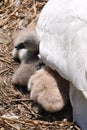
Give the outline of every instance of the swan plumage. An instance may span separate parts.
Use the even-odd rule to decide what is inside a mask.
[[[37,24],[37,32],[40,38],[40,55],[42,60],[49,66],[53,69],[57,71],[66,79],[70,81],[70,87],[71,85],[70,92],[70,97],[73,108],[73,115],[74,121],[78,123],[82,130],[87,130],[87,114],[85,110],[86,110],[87,106],[87,42],[87,0],[49,0],[42,10]]]

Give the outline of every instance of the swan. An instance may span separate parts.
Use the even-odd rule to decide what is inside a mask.
[[[87,111],[86,113],[87,107],[87,42],[87,0],[49,0],[44,7],[41,12],[38,21],[36,29],[38,35],[40,39],[40,56],[43,62],[54,70],[55,70],[64,78],[70,82],[70,90],[69,95],[70,93],[70,98],[73,109],[73,121],[77,123],[80,127],[83,130],[87,130]]]
[[[30,78],[28,82],[28,89],[30,92],[30,99],[31,99],[36,102],[40,104],[46,111],[53,112],[59,111],[63,109],[66,104],[69,100],[69,82],[64,79],[55,71],[54,71],[48,67],[46,66],[42,66],[41,69],[37,70]]]
[[[40,42],[38,37],[35,31],[36,30],[23,29],[25,30],[22,30],[15,32],[14,40],[13,41],[14,45],[14,49],[12,51],[12,55],[14,59],[18,59],[23,63],[27,62],[28,60],[29,62],[29,58],[31,61],[32,58],[38,54],[39,46],[39,42]]]

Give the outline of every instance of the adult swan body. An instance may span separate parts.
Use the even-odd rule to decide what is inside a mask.
[[[87,0],[49,0],[45,6],[44,7],[40,15],[37,25],[37,32],[40,38],[40,55],[43,61],[44,62],[59,73],[66,79],[70,81],[70,97],[71,103],[73,107],[73,117],[74,121],[78,123],[82,130],[87,130]]]

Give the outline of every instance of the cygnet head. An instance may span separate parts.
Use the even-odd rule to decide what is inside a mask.
[[[24,29],[26,30],[19,31],[18,35],[17,35],[15,40],[14,43],[15,41],[14,45],[15,43],[15,47],[17,50],[24,49],[28,49],[30,51],[39,51],[39,44],[40,42],[38,37],[35,31],[29,31],[28,29]]]
[[[34,29],[32,32],[32,30],[24,29],[25,30],[16,31],[14,35],[13,41],[14,47],[12,53],[13,58],[18,61],[19,60],[21,62],[27,63],[26,62],[31,60],[36,59],[37,56],[39,52],[39,40],[37,35]]]

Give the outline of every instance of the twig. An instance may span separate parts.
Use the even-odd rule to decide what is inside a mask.
[[[18,129],[7,121],[5,120],[3,121],[9,126],[17,130],[20,130]]]
[[[31,112],[31,114],[35,116],[36,117],[37,117],[34,112],[29,109],[31,108],[28,108],[27,103],[26,105],[23,101],[22,103],[27,109],[27,110]]]
[[[74,125],[74,129],[75,127],[77,130],[81,130],[80,129],[78,126]]]
[[[27,123],[26,123],[22,121],[17,120],[5,117],[0,116],[0,119],[5,120],[13,121],[14,122],[24,124],[29,125],[30,122],[31,124],[35,124],[34,121],[30,120],[29,119],[29,123]]]
[[[30,99],[13,99],[15,100],[11,100],[11,102],[18,102],[29,101],[33,101]]]
[[[36,10],[36,4],[35,0],[33,0],[33,6],[34,12],[34,16],[36,16],[36,12],[37,8]]]
[[[9,28],[12,29],[13,29],[13,27],[17,24],[19,20],[17,19],[14,24],[10,25]]]
[[[13,3],[11,4],[5,8],[3,7],[0,11],[0,12],[4,12],[2,11],[6,10],[12,6],[13,6]]]
[[[0,58],[0,61],[5,62],[9,64],[10,64],[10,61],[8,59],[4,59]]]
[[[33,26],[36,26],[38,19],[39,16],[38,16],[33,20],[32,21],[28,26],[29,29],[36,28]]]
[[[3,69],[5,70],[0,71],[0,74],[4,74],[3,73],[9,70],[7,69]]]
[[[17,8],[10,14],[9,15],[5,20],[2,25],[7,23],[7,22],[10,18],[12,15],[13,15],[19,10],[20,6]]]
[[[28,122],[28,123],[21,121],[9,118],[0,116],[0,120],[1,119],[5,121],[7,120],[12,121],[18,123],[19,123],[30,126],[31,123],[33,125],[36,127],[34,128],[38,127],[39,128],[38,123],[39,125],[39,121],[37,120],[33,120],[29,119]],[[40,130],[42,130],[41,127]],[[40,129],[38,129],[38,130],[39,130]],[[29,123],[30,123],[30,124],[29,124]]]
[[[1,58],[0,57],[0,61],[5,62],[5,60]]]
[[[7,23],[11,16],[12,16],[23,6],[21,5],[17,8],[10,14],[9,15],[5,20],[0,23],[0,26],[2,26]]]

